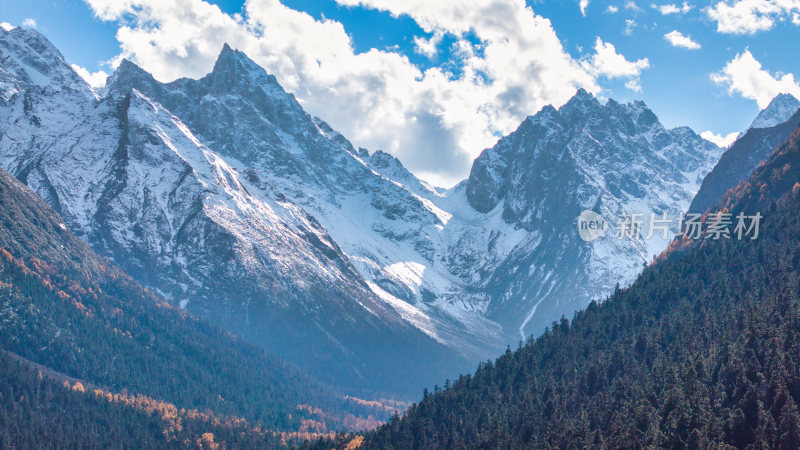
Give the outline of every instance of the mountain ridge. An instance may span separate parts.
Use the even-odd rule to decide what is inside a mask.
[[[800,100],[788,93],[781,93],[772,99],[766,108],[762,110],[750,125],[748,129],[761,128],[771,128],[787,121],[800,109]]]
[[[781,143],[787,140],[800,123],[800,111],[797,112],[787,120],[772,127],[756,128],[749,129],[738,138],[723,154],[717,164],[704,180],[689,208],[689,212],[698,213],[704,213],[709,208],[727,191],[748,178],[759,164],[770,156],[774,149]]]
[[[389,154],[359,149],[320,119],[312,117],[267,72],[242,53],[224,45],[213,71],[202,78],[161,83],[130,61],[122,61],[98,99],[83,82],[80,101],[66,103],[56,94],[27,89],[32,109],[15,93],[1,108],[0,164],[22,179],[64,216],[68,226],[146,285],[156,288],[171,302],[260,344],[316,373],[356,389],[367,384],[378,390],[414,391],[502,350],[506,344],[539,332],[553,320],[611,292],[616,283],[630,283],[650,255],[665,249],[666,242],[626,242],[607,239],[586,246],[577,240],[574,221],[581,209],[598,206],[609,219],[632,207],[673,211],[686,208],[692,191],[720,150],[687,129],[665,130],[644,103],[602,103],[583,90],[558,110],[547,106],[477,159],[470,178],[448,191],[421,182]],[[556,189],[543,190],[549,169],[557,165],[565,182]],[[608,158],[600,173],[592,168],[596,157]],[[669,194],[656,195],[655,184],[669,185]],[[581,272],[580,279],[552,275]],[[688,167],[680,170],[670,158]]]

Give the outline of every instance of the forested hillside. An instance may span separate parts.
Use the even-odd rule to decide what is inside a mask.
[[[207,411],[177,409],[175,405],[139,395],[124,393],[113,393],[72,380],[47,370],[37,368],[6,353],[0,353],[0,425],[0,448],[150,448],[177,447],[214,449],[223,448],[264,448],[284,446],[297,438],[314,436],[310,433],[278,433],[258,427],[241,419],[217,416]]]
[[[57,214],[31,191],[5,172],[0,170],[0,348],[106,394],[129,396],[187,411],[199,411],[219,420],[238,419],[270,433],[290,432],[317,433],[374,426],[379,418],[388,416],[390,410],[377,403],[361,402],[341,396],[291,366],[259,349],[167,305],[163,300],[136,284],[68,231]],[[35,379],[4,354],[0,424],[7,442],[41,442],[28,440],[40,424],[59,423],[71,430],[86,430],[85,438],[90,438],[93,429],[126,429],[128,434],[140,436],[146,444],[149,437],[168,438],[171,434],[159,428],[161,422],[144,413],[142,424],[128,419],[140,413],[122,411],[118,405],[106,405],[90,396],[65,396],[45,381]],[[77,405],[78,414],[65,416],[58,408]],[[19,425],[23,419],[31,421],[30,427]]]
[[[758,239],[729,239],[686,242],[676,246],[663,260],[650,266],[630,288],[619,290],[607,300],[577,314],[571,322],[565,318],[536,340],[491,362],[482,363],[473,375],[465,375],[428,394],[405,414],[366,437],[366,448],[709,448],[769,448],[792,449],[800,448],[800,285],[800,130],[747,180],[728,193],[721,204],[735,217],[740,211],[763,214]]]

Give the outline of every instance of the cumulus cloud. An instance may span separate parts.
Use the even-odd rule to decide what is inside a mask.
[[[685,48],[691,50],[697,50],[701,48],[701,45],[692,39],[691,36],[685,35],[680,32],[676,30],[674,30],[665,34],[664,37],[673,47],[680,47]]]
[[[0,22],[0,28],[5,29],[3,30],[9,31],[13,30],[15,27],[9,23],[7,22]]]
[[[664,4],[660,5],[654,4],[650,5],[657,10],[663,15],[678,14],[685,14],[692,10],[693,6],[689,5],[688,2],[684,2],[681,6],[674,4]]]
[[[720,147],[725,148],[729,147],[739,136],[739,132],[733,132],[726,135],[722,135],[714,133],[711,131],[705,131],[701,133],[701,137],[715,144]]]
[[[32,18],[25,18],[22,22],[22,26],[30,28],[36,28],[37,26],[36,20]]]
[[[574,59],[564,49],[549,20],[535,14],[523,0],[454,0],[450,1],[336,0],[341,6],[370,8],[411,17],[433,38],[415,40],[415,51],[434,56],[441,35],[454,39],[452,54],[458,67],[454,74],[449,64],[421,70],[398,50],[371,50],[357,54],[343,24],[329,19],[318,19],[287,7],[276,0],[246,0],[242,14],[232,16],[201,0],[86,0],[99,18],[119,23],[117,37],[123,51],[115,61],[128,57],[165,82],[183,76],[199,77],[210,71],[224,41],[241,50],[276,76],[286,90],[294,93],[307,111],[324,119],[359,145],[375,150],[380,148],[398,156],[415,174],[440,185],[451,185],[467,175],[472,160],[483,148],[493,145],[499,136],[512,131],[528,115],[548,104],[561,105],[580,87],[599,94],[602,89],[597,80],[602,77],[638,78],[643,67],[640,61],[631,63],[603,43],[596,64],[588,57]],[[619,70],[619,63],[632,64],[637,70]]]
[[[599,36],[596,40],[594,49],[596,53],[589,59],[584,61],[584,66],[586,70],[598,77],[605,77],[609,79],[618,78],[631,78],[637,80],[643,69],[649,68],[649,60],[645,58],[634,61],[629,61],[621,54],[617,53],[615,46],[613,44],[605,42]]]
[[[606,13],[611,14],[616,14],[619,10],[619,8],[618,7],[613,5],[609,5],[606,10]]]
[[[418,37],[414,38],[415,49],[418,53],[427,57],[432,58],[436,56],[438,52],[438,47],[444,36],[444,34],[440,32],[435,32],[430,38]]]
[[[789,93],[800,99],[800,85],[796,82],[793,74],[774,73],[774,75],[762,68],[761,63],[755,59],[748,49],[737,55],[733,60],[729,61],[721,71],[710,75],[711,79],[718,85],[727,86],[730,94],[738,93],[744,97],[756,101],[761,109],[765,108],[775,96],[781,93]]]
[[[581,13],[585,18],[586,14],[586,10],[589,4],[589,0],[580,0],[579,6],[581,11]]]
[[[707,16],[717,22],[717,31],[722,33],[735,34],[751,34],[772,29],[778,21],[782,21],[791,16],[793,23],[800,25],[800,20],[797,15],[800,11],[800,0],[736,0],[732,3],[728,0],[724,0],[706,8]]]
[[[91,72],[85,68],[75,64],[71,64],[72,69],[82,78],[93,88],[100,88],[105,86],[108,75],[107,73],[101,70],[96,72]]]

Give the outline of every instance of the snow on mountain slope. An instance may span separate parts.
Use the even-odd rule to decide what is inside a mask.
[[[34,86],[41,90],[48,90],[79,98],[83,100],[93,98],[92,92],[85,89],[85,82],[71,69],[57,49],[37,32],[31,29],[15,28],[9,32],[0,26],[0,96],[0,102],[6,102],[15,94],[19,94]],[[57,60],[59,64],[52,63]]]
[[[72,227],[100,253],[109,256],[132,275],[189,310],[305,366],[325,380],[355,390],[362,388],[407,393],[447,376],[455,368],[463,369],[464,360],[405,321],[395,308],[376,297],[335,242],[317,220],[285,196],[280,189],[235,158],[220,155],[202,142],[183,122],[157,102],[138,91],[112,82],[105,97],[97,101],[86,83],[51,89],[18,76],[14,81],[23,91],[8,93],[9,101],[0,108],[0,163],[58,209]],[[4,42],[1,58],[16,57],[18,34],[12,32],[0,37]],[[67,67],[60,56],[51,60],[53,72]],[[62,95],[65,90],[82,101]],[[319,134],[313,123],[309,130]],[[22,53],[36,52],[35,46]]]
[[[476,216],[457,217],[437,204],[446,202],[444,191],[420,182],[389,154],[358,149],[324,122],[308,115],[290,94],[283,91],[274,78],[241,53],[225,45],[212,72],[200,80],[181,79],[164,85],[130,62],[124,62],[109,82],[109,90],[135,88],[156,99],[181,118],[201,140],[217,150],[257,184],[266,183],[273,185],[316,218],[329,233],[377,296],[431,337],[473,358],[480,358],[503,347],[506,340],[498,334],[499,326],[484,318],[485,300],[481,295],[470,295],[463,279],[450,271],[447,263],[449,242],[466,224],[477,220]]]
[[[226,45],[208,76],[162,83],[128,60],[122,62],[99,100],[83,82],[75,93],[82,100],[68,103],[60,93],[40,89],[14,69],[2,78],[8,102],[0,108],[0,162],[58,208],[73,227],[101,253],[111,257],[134,276],[187,308],[337,381],[396,391],[439,381],[465,362],[483,359],[611,291],[616,283],[630,283],[648,259],[666,247],[667,239],[627,241],[608,238],[586,244],[577,240],[576,219],[581,210],[591,207],[613,221],[622,211],[675,213],[685,208],[721,151],[687,129],[665,130],[644,103],[603,105],[582,90],[563,108],[546,107],[477,158],[469,179],[446,191],[420,181],[389,154],[358,149],[319,118],[314,118],[260,66]],[[0,58],[18,58],[37,49],[12,50],[18,37],[3,34]],[[66,65],[59,57],[49,59],[59,72]],[[53,112],[44,123],[37,117]]]
[[[800,109],[800,101],[791,94],[786,93],[777,95],[766,108],[761,111],[751,124],[749,129],[760,128],[770,128],[786,122]]]
[[[577,217],[583,210],[590,209],[602,215],[614,231],[618,226],[618,219],[624,213],[643,213],[643,230],[648,231],[650,213],[675,218],[688,207],[704,176],[714,165],[722,151],[687,128],[666,129],[641,101],[625,105],[610,100],[604,105],[581,89],[570,101],[559,109],[548,107],[528,119],[513,133],[478,157],[466,185],[467,200],[479,211],[501,210],[504,221],[539,236],[536,243],[519,245],[482,283],[491,299],[486,316],[525,336],[537,333],[562,315],[569,316],[593,299],[602,300],[618,283],[624,285],[633,281],[645,263],[664,249],[672,236],[630,239],[618,238],[612,230],[603,238],[587,244],[578,238]]]

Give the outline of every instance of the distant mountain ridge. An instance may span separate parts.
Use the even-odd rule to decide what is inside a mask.
[[[800,100],[788,93],[781,93],[776,96],[769,104],[766,108],[761,111],[751,124],[749,129],[760,128],[770,128],[786,122],[800,110]]]
[[[726,150],[713,170],[707,175],[689,208],[690,212],[702,213],[715,204],[724,193],[749,177],[760,163],[768,158],[778,145],[786,141],[789,137],[800,124],[800,110],[795,110],[795,113],[784,122],[769,127],[749,129],[743,134]]]

